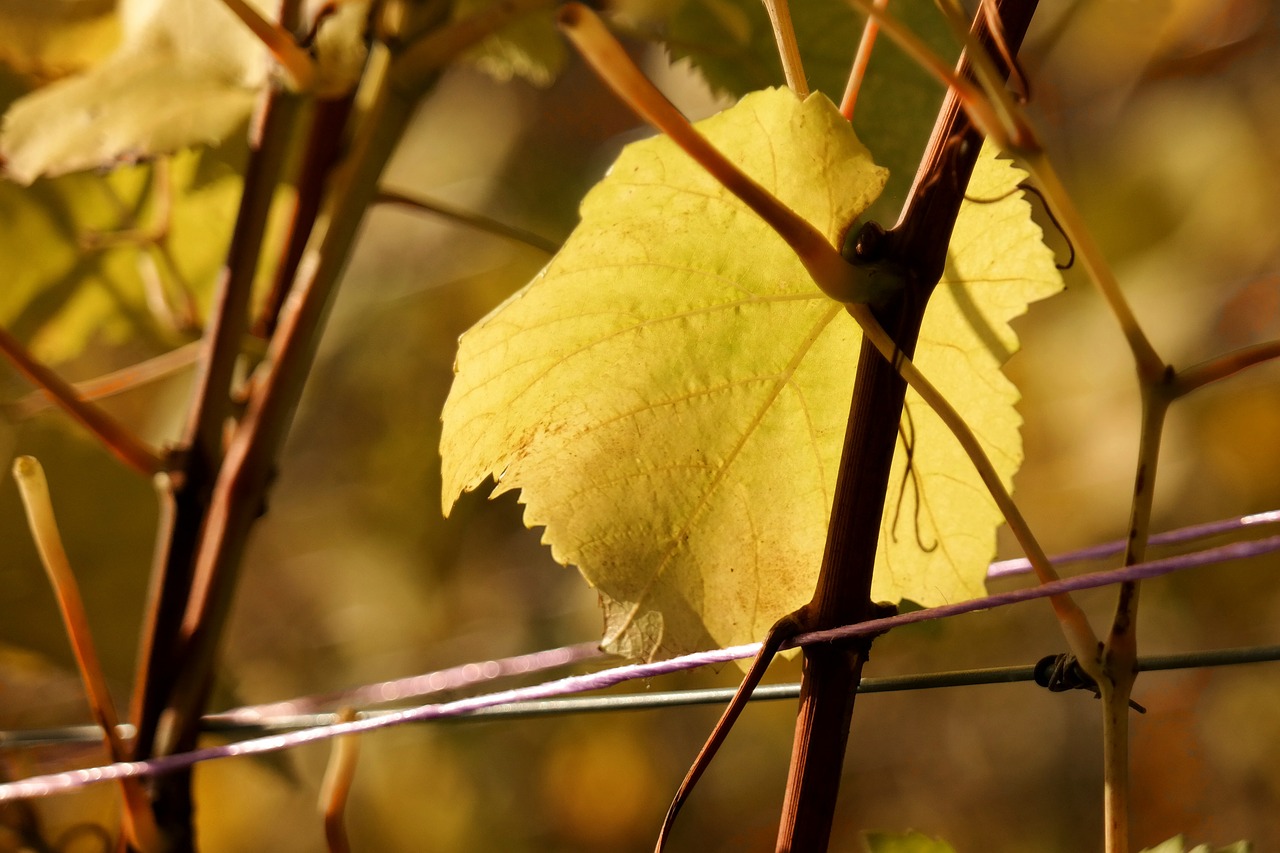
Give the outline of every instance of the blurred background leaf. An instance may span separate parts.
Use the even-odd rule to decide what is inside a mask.
[[[465,499],[447,523],[438,515],[438,415],[451,378],[455,339],[546,262],[539,251],[388,207],[369,217],[246,567],[216,705],[274,700],[599,636],[595,596],[523,529],[515,500]],[[1280,334],[1276,292],[1280,266],[1280,90],[1276,11],[1268,0],[1089,0],[1043,8],[1023,54],[1039,127],[1161,351],[1181,366]],[[719,711],[709,708],[403,728],[366,737],[348,814],[354,847],[369,850],[649,851],[668,800]],[[1101,835],[1098,705],[1083,693],[1053,695],[1024,684],[867,696],[858,701],[833,850],[859,850],[862,829],[911,827],[967,851],[1094,850]],[[387,182],[560,239],[571,229],[578,200],[636,131],[634,121],[572,60],[555,86],[499,85],[469,69],[453,69],[424,105]],[[1056,551],[1117,537],[1125,529],[1138,414],[1131,364],[1113,320],[1080,274],[1068,272],[1069,290],[1019,323],[1024,348],[1008,367],[1023,392],[1027,457],[1016,495],[1048,547]],[[1259,850],[1280,849],[1275,671],[1261,664],[1188,674],[1145,673],[1135,696],[1151,710],[1134,722],[1134,779],[1143,802],[1135,817],[1135,844],[1150,847],[1178,832],[1218,847],[1249,837]],[[151,489],[49,412],[15,426],[14,451],[40,457],[118,702],[127,696],[156,517]],[[1271,364],[1180,403],[1172,412],[1157,493],[1156,528],[1280,507],[1280,372]],[[681,818],[672,850],[772,850],[792,736],[792,702],[752,705]],[[291,752],[280,764],[229,760],[197,771],[207,850],[314,851],[322,842],[313,804],[328,749]],[[1275,557],[1201,570],[1145,585],[1140,644],[1147,653],[1274,642],[1280,612]],[[1047,606],[1027,605],[898,631],[878,641],[869,676],[1031,662],[1064,646]],[[68,670],[71,658],[8,476],[0,486],[0,640]],[[110,409],[156,441],[172,435],[188,389],[180,376],[110,401]],[[135,340],[116,346],[94,343],[61,369],[76,380],[155,354],[154,346]],[[718,99],[652,51],[647,65],[694,116],[705,115]],[[654,681],[654,690],[734,683],[730,668]],[[55,697],[21,704],[32,725],[69,717]],[[1114,594],[1106,590],[1080,597],[1096,620],[1110,618]],[[38,810],[102,815],[76,797],[39,803]],[[612,754],[616,800],[601,805],[599,766]],[[29,389],[0,368],[0,400],[14,400]],[[796,664],[779,663],[770,679],[796,679]],[[27,256],[4,253],[9,276]]]

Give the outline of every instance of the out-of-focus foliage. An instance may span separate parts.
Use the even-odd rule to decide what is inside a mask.
[[[6,174],[25,184],[42,175],[54,175],[171,153],[193,145],[220,143],[243,125],[268,72],[268,58],[261,44],[219,0],[124,0],[120,10],[121,42],[111,54],[79,74],[41,88],[13,104],[5,114],[0,140]],[[47,21],[51,30],[59,22]]]
[[[954,848],[945,842],[914,831],[903,833],[872,832],[865,835],[864,844],[868,853],[954,853]]]
[[[531,277],[546,257],[440,220],[379,208],[365,229],[246,566],[215,705],[274,700],[599,636],[595,595],[546,556],[513,501],[464,497],[447,523],[433,513],[442,486],[434,449],[457,337]],[[1024,54],[1039,129],[1162,351],[1180,365],[1280,335],[1280,233],[1280,114],[1275,6],[1267,0],[1090,0],[1043,5]],[[654,828],[719,710],[689,709],[404,728],[366,738],[348,814],[355,849],[544,853],[652,850]],[[1023,684],[860,697],[832,848],[859,849],[862,828],[913,826],[960,849],[1008,853],[1097,849],[1100,830],[1097,704],[1083,693],[1053,695]],[[569,231],[580,194],[600,176],[634,122],[592,80],[573,68],[549,90],[499,85],[466,70],[451,71],[424,106],[388,180],[559,238]],[[1016,495],[1044,541],[1057,551],[1123,534],[1137,433],[1132,368],[1114,323],[1082,277],[1073,274],[1068,291],[1017,324],[1024,350],[1009,363],[1022,389],[1027,455]],[[1267,664],[1180,673],[1143,673],[1136,692],[1150,713],[1133,721],[1134,844],[1151,847],[1180,831],[1213,847],[1247,836],[1258,850],[1280,849],[1275,803],[1280,802],[1280,691]],[[51,411],[16,426],[14,452],[35,453],[49,469],[53,498],[118,702],[125,705],[156,520],[153,491]],[[1158,477],[1156,528],[1280,506],[1280,375],[1262,367],[1175,406]],[[751,705],[680,820],[672,850],[729,851],[772,849],[795,709],[782,702]],[[328,749],[316,746],[278,759],[217,762],[196,773],[205,850],[316,851],[323,843],[314,804]],[[1274,559],[1216,567],[1144,585],[1140,640],[1145,653],[1274,642],[1280,612]],[[13,667],[52,679],[20,693],[0,674],[0,710],[22,709],[24,727],[87,720],[82,706],[59,699],[75,691],[69,652],[9,480],[0,483],[0,639],[45,658]],[[1047,607],[1028,605],[895,632],[877,641],[869,676],[1030,662],[1063,646]],[[171,437],[189,390],[182,376],[107,401],[111,411],[158,443]],[[162,347],[145,339],[114,346],[92,345],[60,370],[76,380],[151,356]],[[110,822],[114,789],[33,804],[52,832],[84,818]],[[734,684],[735,670],[656,679],[653,690]],[[100,757],[49,747],[34,769],[87,765]],[[0,367],[0,392],[7,403],[30,389]],[[1112,592],[1081,597],[1097,619],[1110,617]],[[772,678],[795,679],[798,666],[780,661]],[[5,255],[7,276],[26,258]],[[602,784],[602,755],[616,762]]]
[[[81,173],[39,181],[28,188],[0,181],[0,255],[24,259],[10,269],[0,293],[0,322],[42,358],[55,363],[76,357],[89,343],[120,344],[135,338],[171,343],[184,340],[205,310],[234,222],[241,182],[238,172],[243,149],[190,151],[150,165],[118,169],[108,174]]]
[[[115,48],[120,38],[120,22],[115,12],[116,0],[9,0],[0,6],[0,63],[32,79],[49,80],[76,72],[100,60]]]
[[[486,39],[466,54],[465,59],[497,80],[504,82],[519,78],[539,87],[546,87],[558,76],[564,65],[567,55],[565,43],[556,28],[553,9],[540,9],[517,18],[497,33]],[[457,0],[453,7],[453,16],[455,20],[479,13],[495,5],[494,0]]]

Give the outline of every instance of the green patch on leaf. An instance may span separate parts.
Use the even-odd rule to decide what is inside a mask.
[[[909,831],[905,833],[870,832],[864,834],[863,841],[867,853],[955,853],[954,848],[944,841],[932,838],[916,831]]]
[[[757,640],[778,618],[809,600],[820,564],[861,337],[854,320],[818,290],[782,240],[667,139],[631,144],[581,206],[582,222],[540,276],[462,337],[441,439],[445,507],[492,475],[500,492],[519,488],[528,526],[542,526],[556,560],[577,566],[600,593],[606,616],[605,647],[627,656],[648,657]],[[1014,194],[992,204],[966,205],[958,224],[949,269],[923,325],[918,362],[977,432],[1007,483],[1021,459],[1015,390],[998,369],[1017,343],[1007,321],[1062,285],[1025,202]],[[909,397],[912,470],[900,446],[891,479],[872,597],[934,604],[979,595],[1000,517],[962,451],[920,399]],[[736,107],[699,124],[699,130],[748,173],[837,244],[886,179],[830,102],[818,93],[802,103],[785,89],[747,95]],[[1023,174],[989,156],[980,162],[970,193],[985,199],[1011,192]]]

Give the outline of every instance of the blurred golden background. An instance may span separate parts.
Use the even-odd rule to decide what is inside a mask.
[[[599,638],[595,598],[574,570],[554,564],[512,499],[468,495],[447,521],[440,514],[437,438],[457,336],[535,274],[547,257],[537,249],[389,206],[369,215],[244,571],[216,704],[225,707],[340,689],[464,663]],[[1160,353],[1181,367],[1280,333],[1280,15],[1269,0],[1045,0],[1023,53],[1038,127]],[[347,818],[355,849],[369,851],[648,851],[668,801],[719,711],[705,708],[407,726],[365,737]],[[1101,849],[1100,707],[1089,696],[1015,684],[867,696],[857,702],[833,850],[860,850],[860,830],[914,828],[949,840],[960,851],[1084,851]],[[576,205],[637,124],[575,60],[547,90],[456,68],[425,102],[385,181],[559,240],[574,226]],[[1113,539],[1126,529],[1139,409],[1132,365],[1117,327],[1081,272],[1070,271],[1067,294],[1036,306],[1020,325],[1024,349],[1007,368],[1024,393],[1026,460],[1015,496],[1051,553]],[[1134,841],[1150,845],[1181,832],[1196,843],[1252,839],[1259,851],[1280,849],[1280,663],[1143,675],[1134,695],[1150,712],[1133,720]],[[130,686],[156,513],[151,487],[93,446],[57,413],[24,419],[4,457],[29,452],[42,460],[109,677],[122,705]],[[1280,507],[1280,366],[1271,363],[1176,404],[1169,422],[1158,480],[1156,530]],[[0,485],[0,729],[87,720],[57,612],[25,528],[15,489],[7,476]],[[206,851],[323,850],[314,804],[328,749],[317,745],[273,757],[212,762],[198,770],[201,839]],[[791,742],[794,702],[753,704],[681,817],[671,850],[772,850]],[[1146,654],[1278,642],[1280,564],[1274,556],[1193,571],[1145,584],[1139,638]],[[900,630],[877,641],[869,676],[1028,663],[1064,648],[1048,607],[1036,603]],[[189,375],[111,399],[109,409],[158,443],[176,435]],[[648,52],[648,68],[695,118],[718,102],[687,70]],[[38,804],[51,829],[108,812],[115,791],[99,790]],[[155,354],[141,344],[95,347],[60,370],[78,380]],[[2,759],[10,776],[100,757],[45,749]],[[630,687],[663,690],[736,683],[730,666]],[[1109,618],[1115,593],[1106,589],[1080,597],[1100,629]],[[0,399],[13,401],[29,389],[4,369]],[[797,663],[776,663],[769,680],[796,680]]]

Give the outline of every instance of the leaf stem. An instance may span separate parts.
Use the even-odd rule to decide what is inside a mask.
[[[853,305],[848,308],[874,346],[943,422],[965,451],[1031,564],[1039,582],[1043,584],[1060,579],[1057,572],[1003,483],[977,437],[950,403],[917,368],[912,361],[890,338],[874,315],[864,306]],[[1071,649],[1087,672],[1096,679],[1099,675],[1097,659],[1098,639],[1092,630],[1084,613],[1069,595],[1061,594],[1050,597],[1050,601],[1066,636]]]
[[[726,158],[691,126],[687,120],[643,74],[594,12],[580,3],[570,2],[561,7],[558,18],[561,28],[597,74],[637,115],[663,132],[713,177],[764,220],[795,252],[818,287],[838,302],[879,302],[889,295],[884,288],[883,278],[868,278],[857,268],[849,264],[815,227],[776,198]]]
[[[266,18],[252,5],[244,0],[222,0],[223,4],[259,39],[285,71],[289,78],[294,91],[308,91],[313,84],[316,74],[315,62],[308,53],[299,46],[292,35],[280,25]]]
[[[72,570],[58,529],[43,468],[33,456],[19,456],[13,464],[13,475],[18,486],[33,539],[62,614],[64,625],[73,650],[93,715],[100,726],[112,761],[124,761],[129,755],[128,747],[118,733],[119,720],[101,666],[76,578]],[[125,803],[124,816],[125,831],[131,843],[142,851],[159,850],[159,835],[146,793],[137,779],[123,777],[119,783]]]
[[[15,338],[6,329],[0,328],[0,351],[19,372],[48,395],[49,399],[94,435],[104,447],[125,464],[143,475],[150,476],[165,469],[166,463],[161,455],[141,441],[130,430],[100,407],[82,399],[70,384],[37,359]]]

